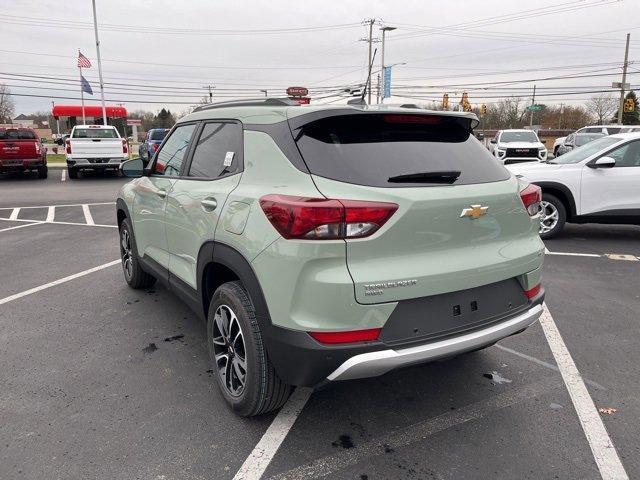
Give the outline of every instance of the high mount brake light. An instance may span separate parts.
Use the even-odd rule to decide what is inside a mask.
[[[358,330],[354,331],[332,332],[309,332],[310,336],[319,342],[325,344],[341,344],[374,341],[378,340],[381,330],[380,328],[373,328],[375,329]]]
[[[261,207],[270,222],[283,237],[287,239],[319,240],[361,238],[369,236],[379,229],[394,213],[398,209],[398,205],[393,203],[301,197],[273,194],[264,196],[260,200]]]
[[[530,216],[536,216],[540,211],[540,204],[542,197],[541,188],[536,185],[530,184],[520,192],[520,197],[525,208]]]
[[[434,125],[441,124],[443,120],[441,116],[425,115],[404,115],[388,114],[383,117],[385,122],[390,123],[417,124],[423,124]]]

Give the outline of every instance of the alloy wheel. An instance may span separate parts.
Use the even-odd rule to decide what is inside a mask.
[[[213,336],[213,349],[218,375],[229,394],[234,397],[242,395],[245,387],[247,374],[246,357],[246,351],[242,329],[236,315],[229,306],[223,304],[218,307],[214,315]]]
[[[130,235],[126,227],[121,230],[121,255],[123,267],[127,279],[131,279],[133,274],[133,262],[131,244],[131,240]]]
[[[542,234],[547,233],[551,231],[557,226],[559,219],[559,214],[558,210],[555,205],[549,202],[543,200],[541,203],[540,216],[540,224],[539,233]]]

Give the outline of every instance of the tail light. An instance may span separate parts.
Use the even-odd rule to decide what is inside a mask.
[[[65,142],[66,153],[69,154],[73,153],[72,152],[70,141],[68,138]]]
[[[541,189],[538,185],[529,184],[527,187],[520,191],[520,197],[525,208],[530,216],[534,216],[538,214],[540,210],[540,204],[542,197]]]
[[[40,154],[41,152],[41,147],[40,142],[35,142],[35,148],[36,154]]]
[[[541,285],[540,283],[528,290],[525,290],[525,294],[528,299],[532,299],[533,298],[539,294],[541,289]]]
[[[354,343],[372,341],[376,341],[379,337],[381,330],[380,328],[371,329],[339,332],[309,332],[310,336],[319,342],[325,344],[337,344]]]
[[[379,229],[393,214],[398,208],[397,204],[392,203],[301,197],[274,194],[265,196],[260,199],[260,204],[265,214],[271,223],[282,236],[287,239],[301,239],[314,240],[360,238],[369,236]]]
[[[126,140],[124,139],[122,139],[122,153],[127,154],[128,152],[128,145]]]
[[[152,148],[154,152],[158,150],[159,146],[159,144],[152,144]]]

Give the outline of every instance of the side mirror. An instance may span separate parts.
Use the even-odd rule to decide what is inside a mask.
[[[539,141],[543,144],[546,144],[546,139],[543,139]]]
[[[123,162],[120,166],[120,169],[124,177],[137,178],[144,176],[144,163],[139,157],[134,159]]]
[[[591,164],[592,168],[611,168],[615,166],[616,162],[614,158],[606,156],[605,156],[598,159],[594,162]]]
[[[496,144],[497,142],[495,138],[494,138],[490,140],[491,145],[492,144]]]

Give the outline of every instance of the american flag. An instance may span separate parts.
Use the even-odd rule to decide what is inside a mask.
[[[77,65],[80,68],[89,68],[91,67],[91,63],[87,57],[85,57],[79,50],[78,54],[78,58]]]

